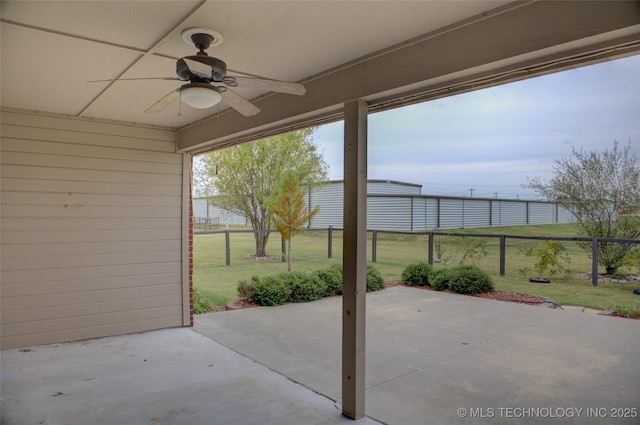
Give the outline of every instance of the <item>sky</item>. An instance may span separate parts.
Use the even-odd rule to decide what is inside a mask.
[[[630,143],[632,150],[640,157],[640,55],[557,73],[369,115],[368,128],[368,178],[421,184],[423,195],[465,196],[516,199],[540,199],[536,193],[521,186],[536,176],[549,181],[553,176],[555,160],[571,157],[572,150],[599,151],[610,150],[615,140],[622,146]],[[343,180],[343,122],[337,122],[319,127],[314,135],[314,140],[329,167],[329,179]]]

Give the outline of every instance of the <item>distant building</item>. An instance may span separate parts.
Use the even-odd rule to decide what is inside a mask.
[[[421,195],[422,185],[388,180],[369,180],[367,186],[367,229],[374,230],[415,231],[435,229],[483,227],[511,225],[565,223],[572,222],[572,217],[569,211],[552,202],[490,198],[478,198]],[[305,197],[306,204],[312,207],[319,206],[319,211],[308,223],[308,228],[343,228],[344,180],[335,180],[312,187]],[[219,218],[219,224],[249,224],[245,218],[213,206],[209,198],[194,198],[194,216]]]

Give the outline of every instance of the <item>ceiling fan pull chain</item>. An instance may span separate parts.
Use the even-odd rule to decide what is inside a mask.
[[[224,84],[231,87],[238,87],[238,84],[235,77],[230,76],[226,76],[220,81]]]

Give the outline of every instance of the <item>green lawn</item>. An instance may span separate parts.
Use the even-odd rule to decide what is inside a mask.
[[[535,258],[525,255],[528,248],[539,246],[540,241],[531,240],[507,239],[506,248],[506,276],[499,276],[499,238],[489,238],[446,236],[435,236],[434,247],[441,255],[443,261],[434,267],[444,267],[457,264],[467,250],[465,262],[476,264],[492,276],[497,289],[543,296],[550,298],[562,305],[577,305],[598,309],[606,309],[619,305],[640,308],[640,297],[632,293],[632,289],[640,289],[640,284],[600,283],[594,288],[582,274],[591,271],[591,259],[574,241],[562,242],[571,260],[567,265],[574,273],[571,277],[562,276],[552,278],[551,284],[535,284],[528,281],[528,277],[536,277],[533,268]],[[230,254],[231,266],[226,266],[225,235],[221,234],[196,234],[194,238],[194,285],[215,304],[222,305],[237,297],[236,289],[239,280],[248,279],[253,275],[266,276],[286,271],[286,263],[282,262],[280,257],[270,260],[249,260],[244,257],[256,251],[252,233],[230,233]],[[385,279],[399,279],[402,270],[410,263],[427,260],[428,238],[426,234],[401,234],[378,232],[375,265]],[[333,231],[332,258],[328,258],[328,242],[327,231],[311,231],[294,237],[292,241],[292,270],[314,271],[342,261],[342,232]],[[572,225],[534,225],[452,230],[449,233],[574,237],[575,231]],[[279,234],[273,233],[270,238],[267,252],[278,256],[281,252],[281,240]],[[478,250],[469,252],[469,246],[481,239],[485,241],[486,256],[479,254]],[[369,237],[368,260],[372,259],[371,232]]]

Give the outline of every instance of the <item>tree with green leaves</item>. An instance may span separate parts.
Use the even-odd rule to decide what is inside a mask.
[[[525,187],[531,188],[550,201],[558,203],[571,212],[575,218],[579,235],[602,238],[637,239],[640,235],[640,218],[638,214],[640,207],[640,159],[631,149],[631,143],[622,148],[615,141],[612,149],[599,152],[589,152],[572,150],[572,157],[556,161],[554,168],[554,177],[549,181],[544,181],[537,177],[529,181]],[[600,241],[598,248],[598,260],[600,265],[605,267],[608,274],[613,274],[626,257],[637,249],[637,245]],[[591,251],[591,244],[585,244],[585,249]]]
[[[273,215],[272,219],[276,227],[283,239],[287,241],[287,257],[288,271],[291,272],[291,240],[294,235],[304,232],[304,224],[317,214],[319,210],[317,206],[312,210],[307,209],[304,204],[305,191],[300,185],[294,173],[290,171],[286,171],[278,180],[270,199],[268,200],[267,205]]]
[[[266,204],[271,197],[279,176],[290,171],[297,180],[306,186],[310,186],[326,180],[328,168],[312,139],[314,128],[309,128],[211,152],[199,158],[199,164],[194,173],[194,185],[200,189],[200,194],[212,197],[212,203],[220,208],[246,217],[254,229],[256,257],[267,257],[266,248],[272,223],[272,215]]]

